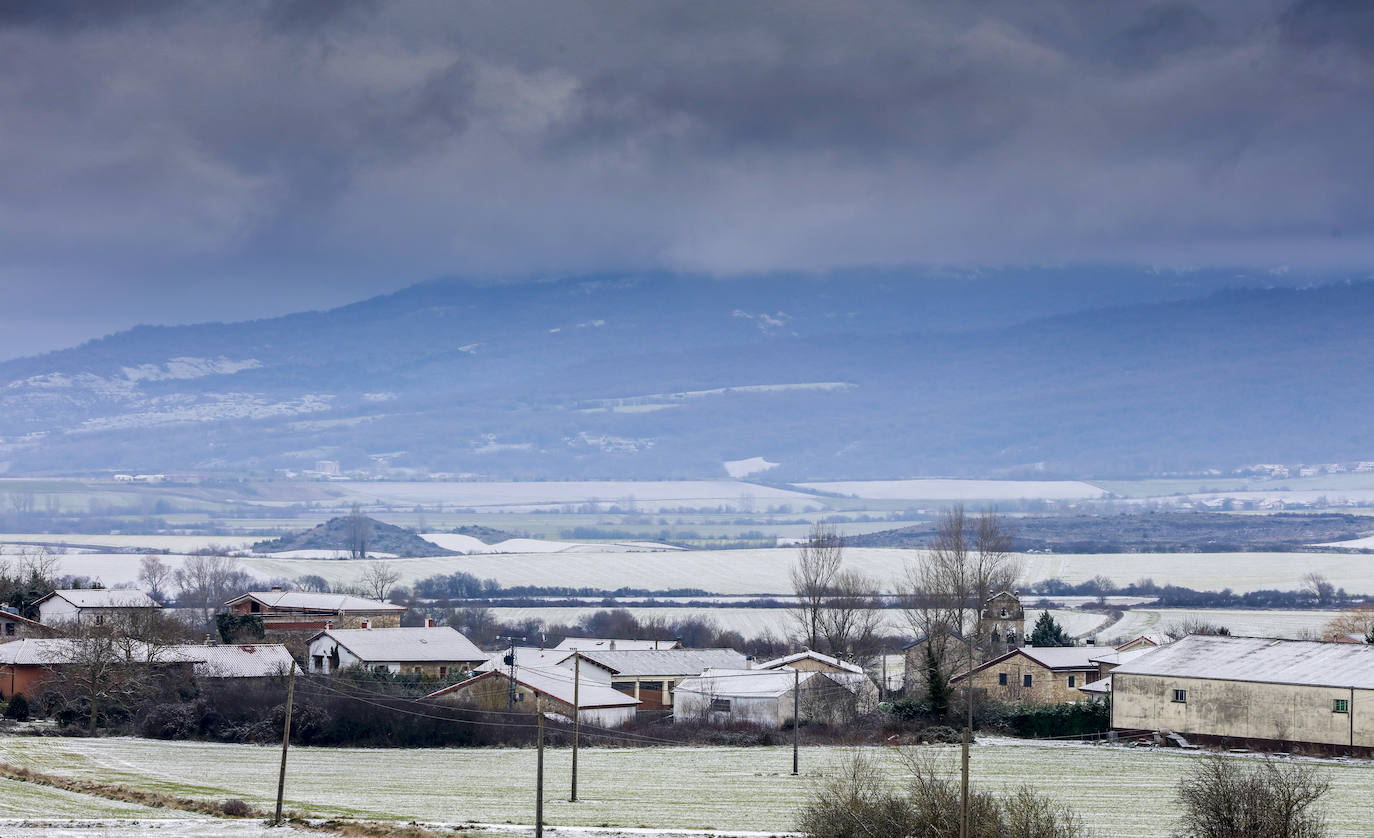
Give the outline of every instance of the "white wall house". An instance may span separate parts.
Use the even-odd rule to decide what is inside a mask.
[[[309,672],[325,674],[354,665],[397,673],[408,672],[442,679],[461,672],[471,671],[488,660],[489,655],[479,649],[466,637],[450,627],[430,626],[420,627],[345,629],[327,629],[314,635],[308,642]]]
[[[73,590],[56,590],[37,601],[35,605],[39,611],[39,622],[51,626],[75,622],[102,624],[113,615],[133,611],[151,611],[162,607],[144,592],[134,590],[77,589]]]

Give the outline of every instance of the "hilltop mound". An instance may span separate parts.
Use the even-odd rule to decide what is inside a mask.
[[[463,525],[450,530],[451,533],[473,537],[488,545],[493,545],[505,541],[522,537],[522,535],[481,525]]]
[[[354,520],[348,515],[332,519],[307,531],[253,544],[251,548],[254,552],[271,553],[301,550],[331,550],[349,553],[354,549],[357,530]],[[385,553],[403,557],[411,557],[461,554],[440,547],[402,528],[370,518],[363,518],[364,526],[371,532],[365,543],[367,553]]]

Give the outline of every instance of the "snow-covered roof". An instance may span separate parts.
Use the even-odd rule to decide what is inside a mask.
[[[549,667],[557,665],[571,658],[574,652],[568,650],[548,649],[541,649],[537,647],[515,647],[515,662],[517,667]],[[476,667],[476,671],[482,672],[508,668],[503,658],[511,651],[506,649],[493,653],[484,653],[483,657],[487,657],[487,662]]]
[[[732,649],[670,649],[666,650],[610,651],[582,652],[583,658],[606,668],[616,675],[628,677],[657,676],[680,676],[697,675],[710,668],[743,669],[748,665],[746,655]]]
[[[170,647],[169,651],[178,657],[196,661],[192,671],[197,677],[210,678],[239,678],[268,677],[286,673],[293,668],[300,675],[302,671],[285,647],[279,644],[250,644],[213,646],[193,645]]]
[[[1142,647],[1147,648],[1164,645],[1172,642],[1172,638],[1167,635],[1160,633],[1146,633],[1117,645],[1115,649],[1122,650],[1132,648]]]
[[[1106,677],[1078,687],[1081,692],[1095,695],[1111,694],[1111,683],[1112,679],[1110,675]]]
[[[55,597],[63,599],[79,608],[161,608],[160,604],[141,591],[124,589],[63,589],[56,590],[36,601],[35,606]]]
[[[481,650],[462,634],[451,627],[400,627],[365,629],[329,629],[318,633],[309,640],[312,644],[320,637],[327,636],[361,660],[368,662],[468,662],[487,661],[489,654]]]
[[[1362,689],[1374,689],[1374,645],[1273,639],[1268,638],[1191,635],[1168,645],[1158,647],[1113,670],[1113,675],[1148,675]]]
[[[1122,651],[1110,649],[1097,656],[1091,658],[1092,662],[1114,666],[1119,666],[1154,650],[1157,646],[1144,646]]]
[[[26,638],[16,641],[0,644],[0,665],[33,666],[58,665],[70,663],[80,650],[79,641],[67,638]],[[112,648],[110,653],[122,656],[128,654],[136,661],[148,661],[160,663],[194,663],[196,659],[182,652],[174,651],[179,647],[154,647],[137,640],[119,641],[117,648]]]
[[[517,667],[515,681],[532,690],[542,693],[569,705],[573,705],[574,691],[574,672],[561,667]],[[640,701],[634,697],[613,689],[605,683],[583,678],[577,687],[578,709],[637,706]],[[492,670],[431,694],[426,698],[433,698],[462,691],[484,678],[501,680],[508,684],[508,673],[501,670]]]
[[[407,610],[404,606],[344,594],[295,591],[248,592],[227,602],[225,606],[230,606],[247,598],[251,598],[274,610],[327,612],[334,613],[399,612]]]
[[[632,639],[567,637],[554,648],[562,650],[597,651],[633,651],[678,649],[681,644],[676,640],[650,640]]]
[[[813,660],[852,673],[863,674],[863,668],[854,664],[842,661],[834,657],[811,650],[807,650],[771,660],[758,665],[758,669],[774,669],[789,666],[798,661],[806,659]]]
[[[1057,647],[1035,647],[1025,646],[1018,650],[1024,654],[1049,669],[1090,669],[1095,667],[1092,661],[1101,651],[1101,647],[1087,646]]]
[[[677,686],[676,691],[721,697],[756,697],[767,698],[781,696],[793,689],[795,683],[806,683],[816,677],[825,678],[828,674],[817,671],[738,669],[706,669],[698,676],[685,679]]]

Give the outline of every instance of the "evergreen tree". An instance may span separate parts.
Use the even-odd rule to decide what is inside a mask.
[[[1030,644],[1036,647],[1062,647],[1075,645],[1073,640],[1053,618],[1048,611],[1042,611],[1031,633]]]
[[[928,641],[925,648],[925,670],[928,694],[927,698],[932,714],[939,716],[945,715],[949,709],[950,686],[940,661]]]

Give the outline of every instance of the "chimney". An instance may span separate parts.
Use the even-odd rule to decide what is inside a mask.
[[[207,633],[204,637],[204,646],[211,646],[212,644],[211,635]]]
[[[360,622],[360,628],[365,629],[371,629],[370,619],[362,619]]]
[[[324,630],[328,631],[332,629],[332,622],[330,621],[326,621],[324,625]]]
[[[616,650],[616,644],[615,640],[610,640],[608,651],[612,651]]]
[[[427,617],[425,621],[425,628],[431,628],[435,627],[435,620],[431,617]]]
[[[755,660],[754,656],[751,655],[746,657],[746,669],[752,670]]]

